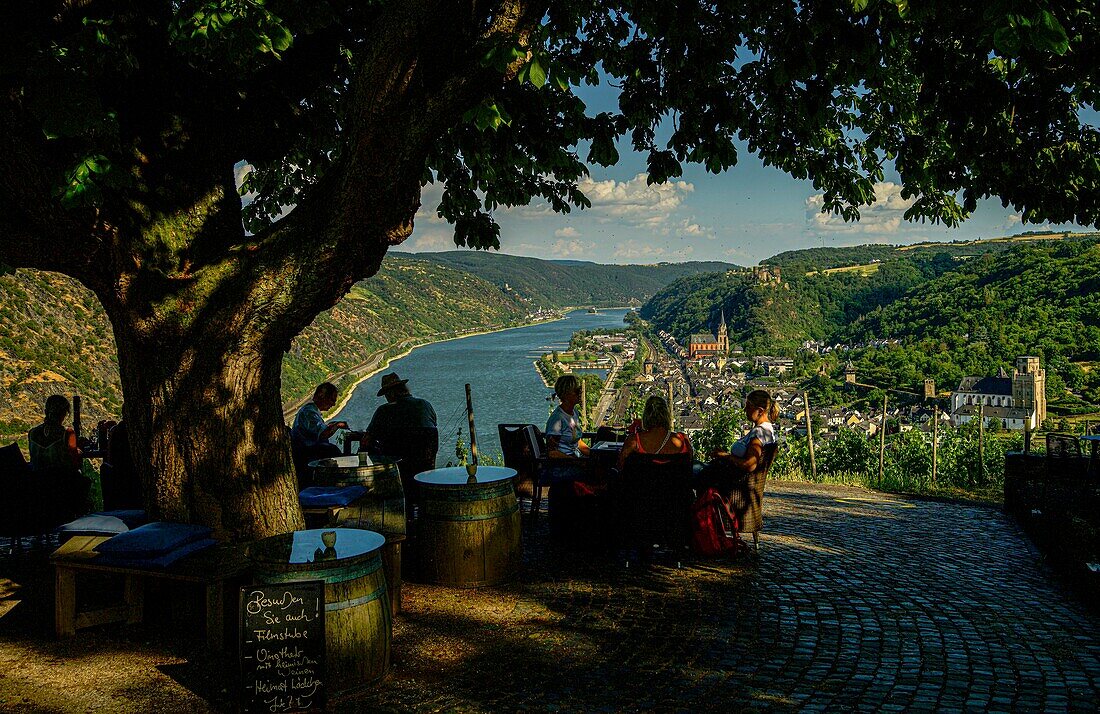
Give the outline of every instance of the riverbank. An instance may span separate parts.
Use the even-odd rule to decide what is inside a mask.
[[[353,368],[329,377],[328,381],[336,382],[353,374],[355,382],[342,388],[340,401],[327,418],[333,419],[339,416],[349,402],[359,385],[388,368],[391,363],[409,355],[418,348],[482,335],[499,333],[563,320],[569,312],[584,308],[568,307],[561,309],[557,317],[549,319],[527,321],[520,324],[472,331],[468,333],[450,336],[430,335],[419,338],[410,338],[371,353],[368,358]],[[284,418],[291,421],[299,408],[311,399],[311,395],[303,398],[284,410]],[[404,351],[388,354],[395,349]]]

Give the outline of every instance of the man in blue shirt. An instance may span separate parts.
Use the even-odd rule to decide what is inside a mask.
[[[316,387],[312,400],[301,407],[295,417],[291,431],[291,439],[294,462],[301,482],[304,475],[306,465],[313,460],[341,455],[341,449],[327,440],[339,429],[349,427],[346,421],[325,422],[322,414],[335,406],[338,396],[337,389],[332,383],[324,382]],[[308,484],[299,484],[303,487]]]

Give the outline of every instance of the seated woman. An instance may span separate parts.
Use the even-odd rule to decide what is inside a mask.
[[[91,483],[81,472],[82,459],[74,428],[65,426],[64,422],[70,411],[69,401],[61,395],[52,395],[46,399],[44,423],[32,428],[28,434],[31,467],[37,474],[38,487],[51,494],[52,504],[57,522],[62,523],[89,511],[89,495]]]
[[[582,440],[582,431],[580,423],[575,413],[577,405],[581,398],[581,390],[580,381],[576,375],[566,373],[556,380],[554,388],[556,397],[560,400],[560,405],[550,414],[545,431],[548,449],[548,456],[552,458],[577,459],[590,456],[589,446]]]
[[[634,453],[649,454],[680,454],[691,453],[691,446],[687,436],[682,433],[672,431],[672,415],[668,404],[663,397],[654,395],[648,398],[643,409],[641,429],[625,441],[619,459],[618,467],[620,472],[628,456]]]
[[[31,467],[36,470],[63,467],[78,469],[81,464],[81,453],[77,445],[77,438],[73,428],[65,426],[64,422],[70,411],[69,401],[62,395],[51,395],[46,399],[44,411],[44,422],[30,430],[28,435]]]
[[[724,481],[751,473],[756,469],[762,458],[764,446],[776,443],[776,436],[773,423],[778,417],[778,406],[766,390],[754,390],[745,399],[745,415],[753,425],[749,432],[733,443],[727,451],[717,451],[712,454],[712,459],[707,471],[718,465],[728,467],[720,469],[727,477]],[[728,492],[729,483],[719,483],[720,490],[724,493]]]

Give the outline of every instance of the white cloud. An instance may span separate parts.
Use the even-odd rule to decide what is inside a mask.
[[[419,235],[414,234],[411,240],[402,244],[402,248],[416,252],[434,252],[454,250],[458,249],[454,242],[453,233],[439,230],[431,230]]]
[[[860,207],[860,219],[856,222],[846,222],[838,215],[820,212],[824,202],[824,194],[816,194],[809,197],[805,203],[807,218],[811,230],[842,233],[895,234],[901,229],[904,212],[915,203],[915,198],[905,198],[901,196],[902,186],[891,182],[882,182],[875,184],[876,201],[872,205]]]
[[[570,225],[566,227],[560,228],[554,231],[554,235],[560,238],[577,238],[580,234],[578,230]]]
[[[1021,223],[1022,218],[1020,214],[1012,214],[1006,217],[1006,226],[1013,226]]]
[[[586,242],[575,239],[568,240],[563,238],[553,242],[550,246],[550,251],[553,256],[560,258],[578,256],[584,254],[596,245],[591,242]]]
[[[629,224],[654,227],[663,224],[683,202],[685,195],[694,191],[694,185],[684,181],[673,181],[663,184],[647,185],[647,173],[640,173],[629,180],[620,182],[615,180],[597,181],[586,178],[580,182],[579,188],[592,202],[591,212],[604,219],[619,219]]]
[[[694,246],[685,244],[673,248],[667,244],[661,246],[648,241],[632,239],[628,239],[615,246],[613,257],[620,260],[648,262],[671,261],[678,259],[684,259],[694,254]]]

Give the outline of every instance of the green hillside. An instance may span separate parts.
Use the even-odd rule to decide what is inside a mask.
[[[875,337],[901,339],[902,346],[886,350],[868,350],[859,355],[859,364],[871,378],[888,376],[902,386],[916,386],[925,376],[934,378],[940,386],[952,387],[966,374],[992,374],[1024,354],[1040,356],[1048,372],[1048,398],[1057,402],[1067,386],[1093,404],[1100,403],[1100,371],[1086,369],[1100,358],[1100,244],[1096,240],[1019,246],[1006,253],[973,259],[881,309],[873,310],[844,330],[841,335],[857,341]]]
[[[290,404],[306,396],[317,382],[355,367],[371,353],[407,339],[419,339],[521,323],[528,310],[516,297],[469,273],[435,263],[391,255],[376,276],[357,284],[337,306],[319,316],[294,342],[283,363],[283,399]],[[121,398],[113,338],[107,318],[93,294],[71,279],[56,274],[21,270],[0,277],[0,413],[0,440],[18,438],[39,421],[45,397],[53,393],[83,395],[85,424],[120,414]]]
[[[858,349],[843,355],[856,363],[861,382],[918,392],[924,378],[933,378],[941,389],[952,389],[964,375],[994,374],[1001,368],[1010,369],[1017,355],[1038,355],[1048,372],[1048,398],[1072,411],[1076,405],[1100,404],[1100,241],[1083,237],[1064,241],[1011,241],[1008,249],[966,258],[945,252],[903,251],[903,256],[880,262],[876,271],[845,271],[809,274],[801,270],[784,270],[782,282],[758,283],[746,272],[699,275],[678,280],[642,306],[641,315],[683,342],[690,333],[716,329],[720,309],[725,309],[731,344],[743,345],[749,353],[794,354],[805,339],[858,345],[876,338],[899,340],[900,345]]]
[[[662,263],[651,265],[607,265],[578,261],[552,261],[480,251],[451,251],[447,252],[415,254],[415,257],[467,270],[496,285],[508,288],[534,307],[552,307],[594,305],[599,306],[623,305],[646,300],[678,278],[688,275],[726,270],[737,267],[731,264],[716,262]]]
[[[740,345],[752,352],[788,353],[798,348],[805,339],[830,340],[849,323],[872,309],[889,303],[930,278],[955,267],[956,262],[947,256],[905,260],[893,260],[882,264],[878,270],[868,274],[856,271],[809,275],[799,272],[784,274],[782,282],[759,283],[748,273],[740,271],[692,276],[680,279],[661,291],[643,306],[641,315],[682,341],[693,332],[713,332],[717,326],[720,310],[724,309],[731,343]]]
[[[868,244],[858,246],[809,248],[782,252],[763,261],[766,265],[777,265],[797,270],[808,271],[869,264],[876,262],[944,254],[959,258],[967,258],[989,253],[997,253],[1009,251],[1026,244],[1096,239],[1100,233],[1071,233],[1027,232],[1012,236],[964,241],[918,243],[906,245]]]

